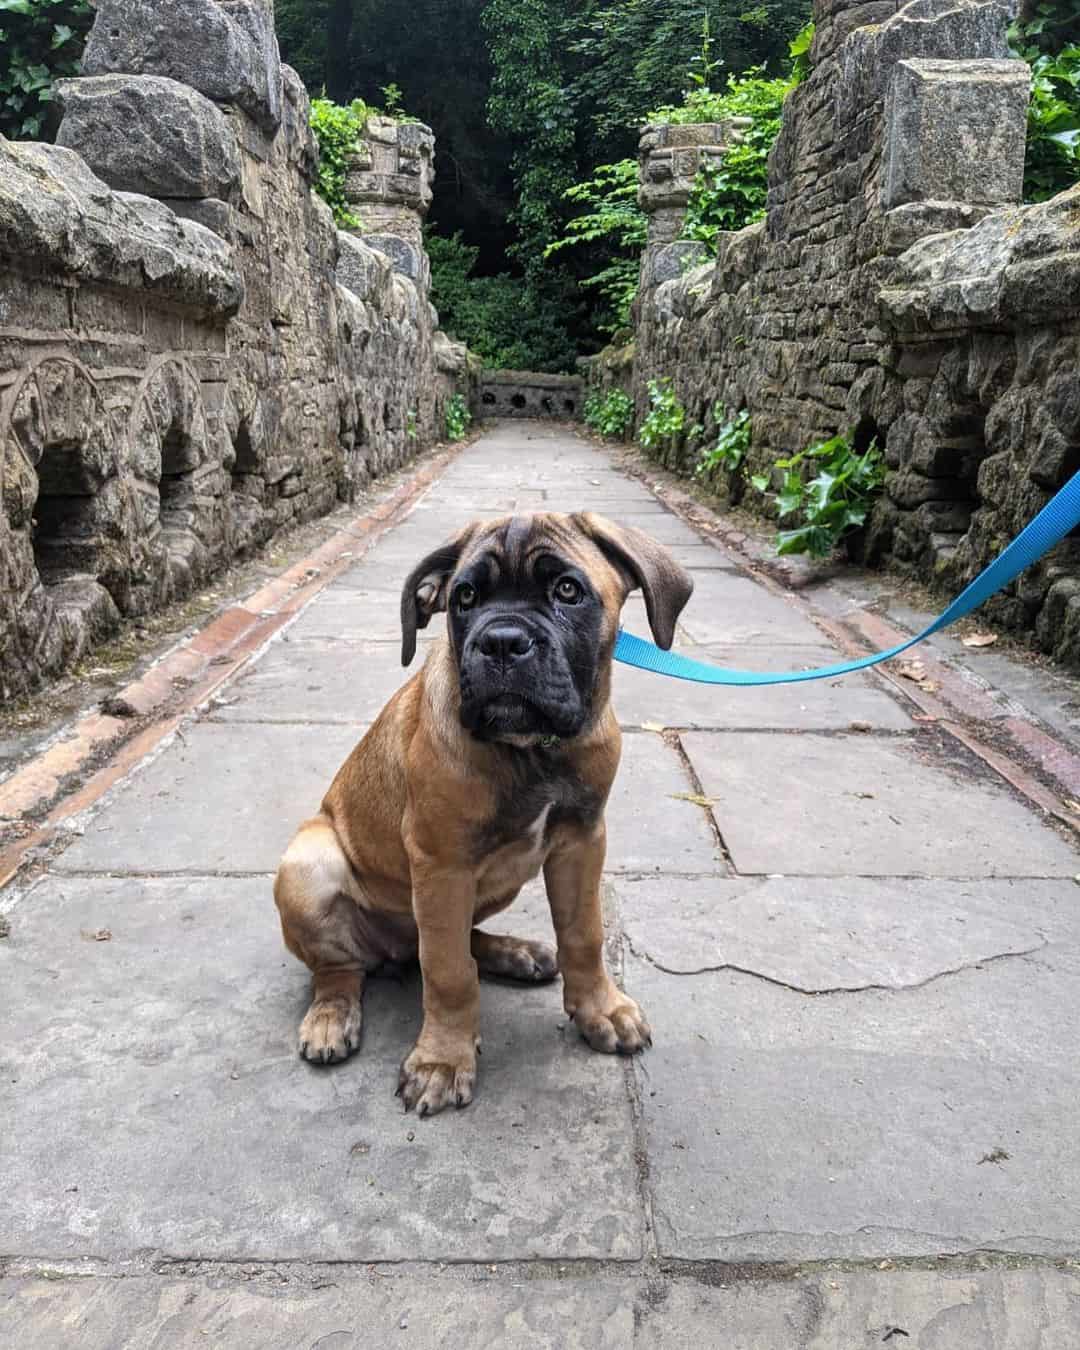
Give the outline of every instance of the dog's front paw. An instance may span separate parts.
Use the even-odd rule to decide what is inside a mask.
[[[636,1002],[621,992],[612,981],[607,980],[605,984],[566,1008],[582,1035],[592,1049],[605,1053],[634,1054],[652,1044],[651,1028]]]
[[[359,1047],[362,1013],[359,999],[342,996],[326,999],[317,999],[310,1007],[301,1024],[299,1035],[299,1047],[301,1056],[311,1062],[324,1064],[344,1060]]]
[[[415,1107],[418,1116],[434,1115],[450,1105],[460,1108],[468,1105],[472,1100],[476,1074],[476,1051],[470,1046],[465,1046],[457,1053],[447,1052],[444,1046],[440,1057],[429,1054],[419,1040],[400,1067],[397,1094],[402,1097],[406,1112]]]

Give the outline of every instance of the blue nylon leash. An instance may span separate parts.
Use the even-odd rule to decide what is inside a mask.
[[[614,650],[614,660],[651,672],[689,681],[723,686],[757,686],[808,681],[845,675],[890,660],[973,611],[1046,553],[1080,523],[1080,475],[1078,471],[991,564],[921,633],[883,652],[811,670],[783,673],[753,672],[716,667],[660,648],[647,640],[621,629]]]

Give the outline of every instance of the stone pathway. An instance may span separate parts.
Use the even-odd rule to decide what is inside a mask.
[[[282,947],[268,883],[282,849],[364,727],[400,682],[396,602],[406,568],[468,517],[516,510],[590,508],[648,529],[694,572],[696,588],[676,643],[720,662],[770,669],[835,660],[835,651],[804,609],[750,577],[581,439],[540,424],[501,424],[464,452],[407,519],[310,604],[219,697],[83,820],[84,831],[24,893],[0,897],[11,931],[0,945],[0,1344],[24,1347],[346,1347],[375,1345],[723,1347],[727,1350],[854,1350],[883,1344],[945,1350],[1075,1347],[1080,1335],[1080,1161],[1076,1046],[1080,1012],[1080,867],[1074,845],[939,726],[919,721],[873,676],[770,690],[709,691],[618,668],[614,684],[626,747],[608,818],[611,956],[653,1023],[656,1048],[634,1063],[591,1054],[563,1018],[558,988],[483,987],[484,1055],[476,1104],[425,1122],[403,1114],[393,1094],[397,1065],[419,1025],[419,977],[369,986],[362,1053],[336,1069],[313,1069],[294,1052],[309,979]],[[541,936],[550,926],[536,886],[494,926]],[[642,603],[631,599],[626,626],[646,632]]]

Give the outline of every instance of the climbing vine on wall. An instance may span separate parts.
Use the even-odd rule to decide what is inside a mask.
[[[76,74],[85,38],[93,18],[93,9],[87,0],[0,0],[0,134],[12,139],[43,139],[53,117],[52,91],[56,79]]]

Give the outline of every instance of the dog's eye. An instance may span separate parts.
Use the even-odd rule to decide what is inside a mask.
[[[570,577],[562,577],[555,586],[555,597],[563,603],[576,603],[580,601],[583,595],[582,588],[578,582]]]
[[[459,610],[466,610],[472,607],[476,600],[476,591],[471,585],[463,584],[458,588],[456,598]]]

